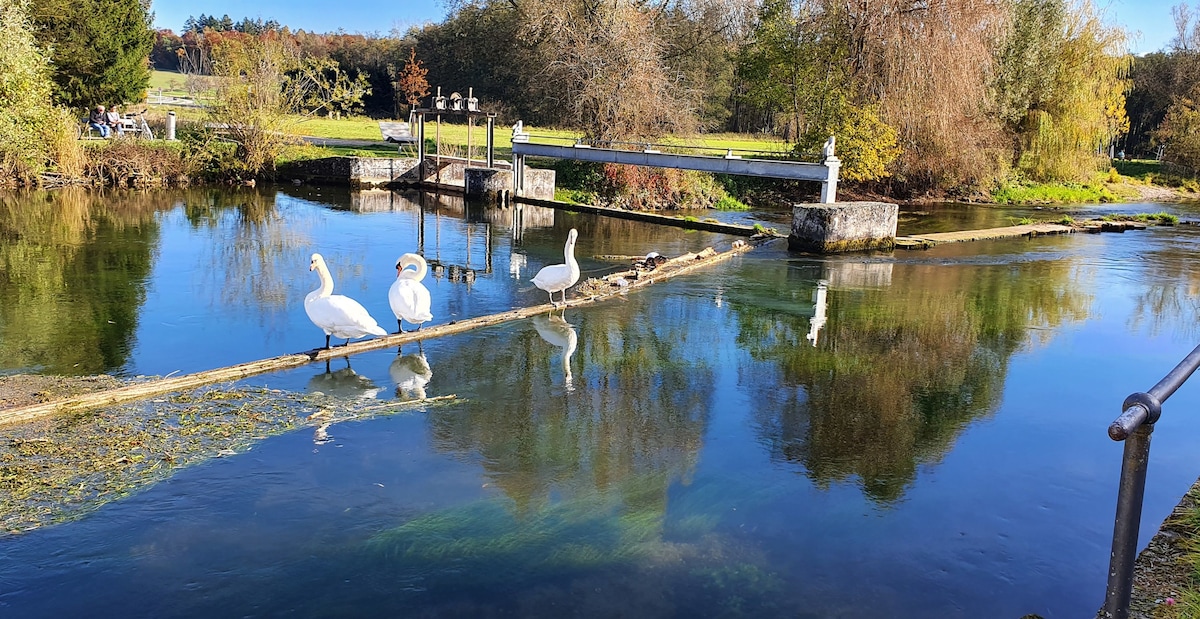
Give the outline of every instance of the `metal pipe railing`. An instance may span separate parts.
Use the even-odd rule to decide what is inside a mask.
[[[1109,426],[1108,433],[1113,440],[1125,442],[1119,488],[1105,604],[1100,616],[1106,619],[1128,619],[1147,471],[1151,436],[1154,425],[1161,415],[1162,405],[1200,366],[1200,346],[1198,346],[1149,391],[1131,394],[1122,405],[1122,414]]]

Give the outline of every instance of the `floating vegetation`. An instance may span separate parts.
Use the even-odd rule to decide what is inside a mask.
[[[339,399],[321,394],[300,394],[271,389],[209,387],[157,399],[56,417],[9,428],[0,444],[0,535],[20,533],[52,523],[73,519],[171,476],[177,470],[218,457],[245,451],[255,442],[302,427],[314,427],[344,421],[425,409],[429,405],[456,399],[454,395],[411,402]]]
[[[1155,213],[1140,213],[1131,215],[1127,214],[1110,214],[1100,218],[1104,221],[1135,221],[1147,223],[1156,223],[1162,225],[1177,225],[1179,221],[1178,216],[1165,212]]]

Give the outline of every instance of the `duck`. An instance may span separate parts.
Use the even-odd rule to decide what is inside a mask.
[[[310,271],[316,271],[320,280],[320,285],[306,296],[304,302],[305,311],[312,322],[326,333],[325,349],[329,349],[331,335],[345,340],[348,346],[349,340],[370,335],[384,336],[388,334],[376,321],[360,303],[346,296],[332,294],[334,284],[324,259],[318,252],[311,255]]]
[[[428,265],[423,257],[414,253],[405,253],[396,262],[397,277],[389,289],[388,297],[390,306],[397,319],[398,333],[403,332],[402,321],[406,321],[417,325],[418,331],[423,323],[432,319],[430,292],[421,282],[428,272]],[[411,265],[415,270],[408,269]]]
[[[432,377],[431,368],[423,352],[406,355],[398,354],[391,363],[389,369],[390,376],[396,384],[396,393],[397,397],[404,400],[413,399],[422,400],[426,399],[426,392],[425,387]]]
[[[562,304],[566,304],[565,293],[566,289],[574,285],[580,278],[580,270],[579,265],[574,256],[574,249],[578,234],[576,229],[570,229],[564,249],[565,264],[550,265],[542,268],[532,280],[535,285],[549,294],[550,302],[556,307],[558,306],[553,297],[554,292],[562,292]]]

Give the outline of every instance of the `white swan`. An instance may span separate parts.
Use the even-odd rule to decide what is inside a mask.
[[[320,281],[320,286],[305,297],[304,308],[311,321],[326,333],[325,349],[330,348],[330,335],[347,340],[362,337],[369,334],[384,336],[388,333],[379,326],[362,305],[350,298],[342,295],[332,295],[333,281],[325,262],[320,254],[314,253],[311,258],[310,271],[317,271]]]
[[[430,292],[421,282],[428,270],[427,264],[423,257],[414,253],[406,253],[399,258],[396,264],[397,278],[390,287],[388,297],[390,306],[397,319],[398,332],[403,332],[402,319],[416,325],[419,331],[422,323],[432,319]],[[409,266],[415,267],[415,270],[408,270]]]
[[[566,302],[565,291],[577,282],[580,276],[580,268],[574,256],[574,249],[578,235],[576,229],[570,229],[564,249],[565,264],[557,264],[543,267],[532,280],[537,287],[548,292],[552,304],[557,307],[552,294],[561,291],[564,306]]]
[[[432,378],[431,368],[423,352],[418,354],[398,355],[392,362],[389,368],[389,373],[392,379],[396,384],[396,395],[401,399],[408,399],[413,398],[422,400],[426,398],[425,386]]]
[[[543,340],[552,345],[563,349],[562,356],[562,363],[564,371],[564,383],[568,391],[574,391],[573,378],[570,364],[570,360],[577,348],[577,333],[571,324],[567,323],[563,317],[555,315],[540,315],[533,318],[533,324],[538,334]]]

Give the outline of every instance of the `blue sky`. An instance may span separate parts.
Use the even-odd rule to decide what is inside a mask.
[[[227,14],[237,21],[243,17],[274,19],[294,29],[319,32],[333,32],[340,29],[349,32],[388,34],[393,28],[403,29],[430,21],[441,21],[446,13],[441,0],[352,0],[348,1],[316,0],[260,0],[251,4],[240,0],[156,0],[153,4],[156,27],[180,31],[187,17],[203,13],[220,16]],[[1111,23],[1123,26],[1131,33],[1130,50],[1139,54],[1161,50],[1175,34],[1170,9],[1183,0],[1097,0],[1096,5]],[[1193,0],[1192,6],[1200,8],[1200,0]]]

